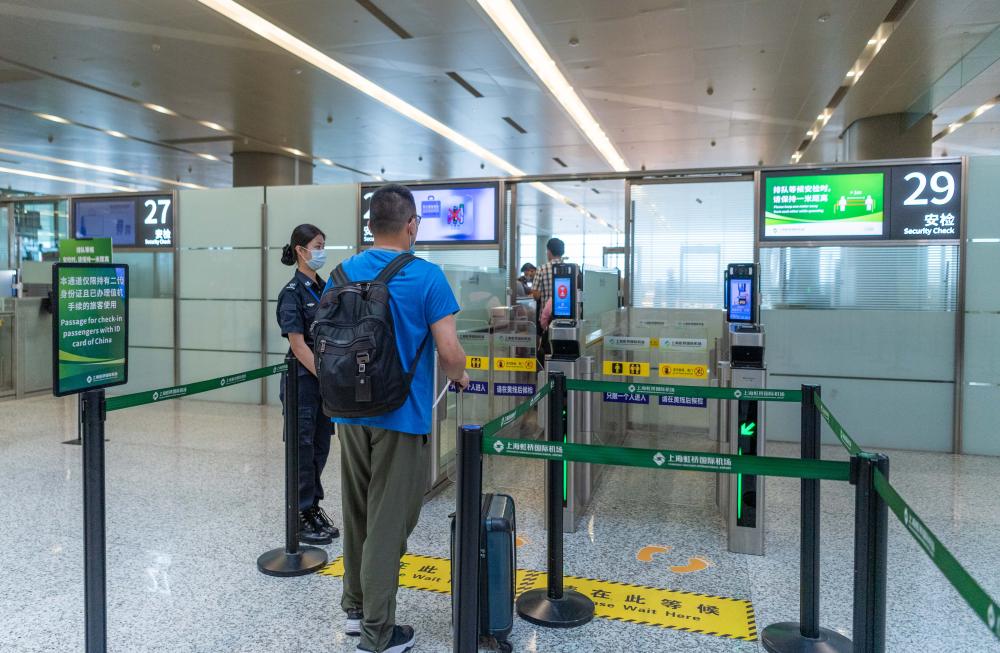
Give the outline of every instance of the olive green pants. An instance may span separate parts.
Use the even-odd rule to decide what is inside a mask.
[[[337,428],[341,445],[344,571],[342,605],[343,610],[363,610],[361,645],[373,651],[382,651],[388,644],[394,627],[400,560],[406,551],[407,539],[417,524],[428,482],[431,449],[426,437],[372,427],[340,424]]]

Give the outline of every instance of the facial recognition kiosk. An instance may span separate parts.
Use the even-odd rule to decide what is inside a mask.
[[[759,290],[756,264],[728,264],[725,276],[725,305],[727,326],[719,362],[719,379],[723,386],[739,388],[765,388],[764,332],[759,322]],[[727,522],[729,552],[764,555],[764,477],[740,474],[719,474],[717,502]],[[744,456],[765,455],[765,441],[764,422],[765,402],[739,399],[719,402],[720,452]]]
[[[561,264],[555,266],[553,272],[552,322],[549,327],[549,337],[552,353],[546,357],[546,382],[549,374],[554,371],[563,372],[567,378],[593,379],[594,358],[581,356],[581,337],[582,277],[576,264]],[[578,519],[586,509],[591,499],[593,487],[592,467],[589,463],[565,463],[565,478],[562,501],[564,512],[564,532],[575,532]],[[593,439],[593,426],[591,422],[594,393],[570,392],[568,396],[564,420],[567,442],[591,444]],[[546,438],[548,438],[548,420],[546,420]]]

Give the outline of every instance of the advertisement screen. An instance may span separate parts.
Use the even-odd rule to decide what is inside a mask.
[[[885,234],[885,172],[865,172],[860,173],[834,173],[811,175],[779,176],[767,175],[764,185],[764,216],[763,239],[882,238]]]
[[[728,322],[753,323],[753,283],[751,278],[730,278],[728,293]]]
[[[467,244],[493,244],[497,242],[498,208],[498,186],[494,184],[456,184],[452,185],[429,185],[411,186],[417,213],[421,218],[416,245]],[[369,226],[371,198],[377,187],[363,187],[361,204],[363,229],[362,242],[368,246],[375,241]]]
[[[560,277],[556,276],[553,281],[553,300],[552,314],[554,318],[573,319],[573,313],[572,279],[569,277]]]
[[[124,265],[59,263],[53,267],[53,286],[55,294],[53,324],[53,387],[56,397],[94,389],[127,383],[128,324],[128,268]]]
[[[130,198],[110,199],[78,201],[74,204],[75,237],[80,239],[111,238],[113,245],[117,247],[132,247],[136,245],[135,215],[134,201]]]
[[[74,234],[77,239],[111,238],[115,247],[134,248],[173,248],[173,216],[172,195],[165,195],[94,198],[73,200],[73,212]]]

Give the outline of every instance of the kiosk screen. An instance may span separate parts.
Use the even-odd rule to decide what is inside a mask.
[[[552,312],[553,318],[560,319],[575,319],[575,301],[573,285],[573,279],[571,275],[562,276],[556,275],[553,279],[553,303]]]
[[[753,278],[734,277],[729,279],[727,315],[728,321],[738,323],[754,323],[754,299]]]

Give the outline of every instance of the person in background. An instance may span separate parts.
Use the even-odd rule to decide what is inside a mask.
[[[551,238],[547,243],[547,262],[539,269],[534,277],[535,281],[532,290],[532,294],[535,298],[540,309],[545,306],[546,302],[553,297],[553,270],[554,266],[562,263],[565,252],[565,244],[560,238]]]
[[[565,252],[565,244],[560,238],[551,238],[546,244],[547,261],[536,273],[532,293],[536,300],[538,315],[537,325],[539,334],[539,342],[537,350],[537,354],[540,365],[544,365],[545,354],[551,354],[551,347],[548,336],[547,323],[543,324],[541,318],[548,307],[548,318],[551,319],[551,303],[553,295],[554,266],[562,263]]]
[[[516,298],[524,298],[530,296],[533,282],[537,269],[531,262],[524,264],[521,268],[521,276],[517,279],[518,285],[516,289]]]
[[[360,637],[357,653],[403,653],[414,646],[414,628],[396,624],[396,601],[401,557],[406,551],[408,538],[418,521],[429,478],[431,447],[427,442],[431,430],[434,395],[434,347],[426,346],[417,360],[422,343],[432,336],[440,367],[461,392],[469,385],[465,353],[458,340],[455,317],[459,306],[441,268],[420,258],[409,263],[388,284],[397,347],[404,367],[412,373],[409,396],[402,407],[381,416],[361,418],[334,418],[340,433],[344,530],[344,577],[341,607],[346,612],[345,633]],[[344,274],[351,281],[373,280],[396,257],[413,249],[420,222],[411,190],[399,185],[385,185],[371,197],[369,226],[374,236],[374,246],[342,263]]]
[[[291,351],[299,362],[298,393],[299,509],[299,540],[309,544],[330,544],[340,533],[320,505],[324,495],[321,478],[330,450],[333,425],[323,413],[313,351],[313,342],[310,329],[318,307],[323,286],[316,272],[324,266],[326,258],[324,233],[312,224],[301,224],[293,230],[288,244],[284,245],[281,260],[283,264],[297,267],[295,274],[278,296],[276,314],[282,336],[288,339]],[[282,403],[287,400],[283,375],[282,380]]]

